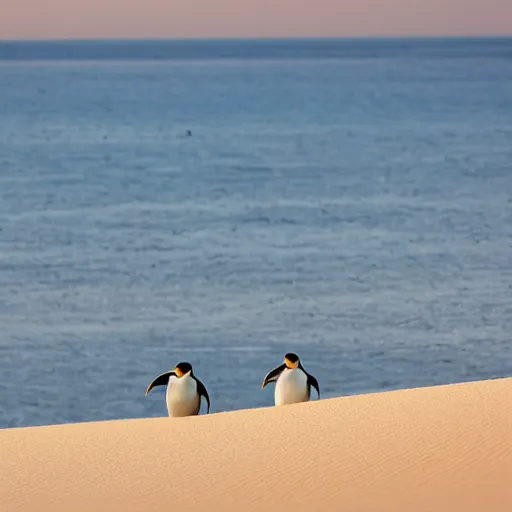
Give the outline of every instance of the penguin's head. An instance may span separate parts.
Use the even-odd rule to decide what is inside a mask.
[[[285,364],[288,369],[295,369],[299,367],[300,361],[298,356],[294,353],[288,353],[285,355],[284,362]]]
[[[179,362],[174,369],[174,372],[178,378],[180,378],[191,373],[192,373],[192,367],[190,363],[186,362]]]

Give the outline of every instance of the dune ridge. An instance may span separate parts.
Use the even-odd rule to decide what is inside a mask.
[[[188,511],[219,510],[247,511],[292,509],[296,511],[484,511],[503,512],[512,510],[512,378],[501,379],[329,399],[296,405],[236,411],[189,418],[128,420],[0,430],[0,512],[49,511],[147,511],[183,508]]]

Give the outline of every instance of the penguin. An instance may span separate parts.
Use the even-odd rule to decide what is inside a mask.
[[[318,382],[316,378],[306,372],[298,356],[294,353],[287,353],[284,359],[284,363],[267,373],[262,384],[262,390],[268,384],[272,382],[276,382],[274,397],[275,405],[283,405],[309,401],[311,394],[311,387],[314,387],[318,395],[318,399],[320,399],[320,391]]]
[[[167,385],[166,401],[169,417],[182,417],[195,415],[199,414],[200,408],[201,396],[204,397],[207,403],[207,414],[210,410],[210,399],[207,391],[202,382],[195,377],[191,364],[187,362],[181,362],[176,365],[173,371],[168,371],[155,378],[148,387],[146,391],[146,397],[154,387]]]

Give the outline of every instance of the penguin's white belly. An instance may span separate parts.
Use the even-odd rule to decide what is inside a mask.
[[[198,414],[200,409],[200,397],[197,392],[197,385],[195,380],[189,376],[185,376],[180,379],[171,375],[167,389],[166,400],[168,412],[170,417],[184,417]]]
[[[308,401],[310,397],[307,384],[307,375],[300,369],[285,369],[278,378],[275,389],[275,405],[283,405]]]

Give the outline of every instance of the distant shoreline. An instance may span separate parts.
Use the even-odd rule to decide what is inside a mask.
[[[70,60],[75,61],[95,60],[102,61],[122,60],[165,61],[194,61],[208,59],[271,60],[286,59],[295,60],[303,58],[320,59],[332,59],[398,56],[424,57],[435,56],[464,56],[482,51],[482,57],[490,51],[506,57],[510,54],[512,36],[411,36],[406,37],[286,38],[223,38],[201,39],[191,38],[169,39],[32,39],[0,40],[0,61]]]

